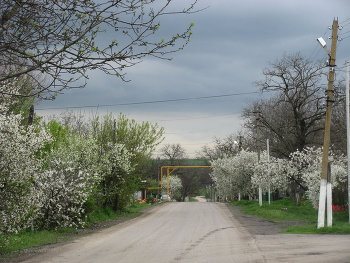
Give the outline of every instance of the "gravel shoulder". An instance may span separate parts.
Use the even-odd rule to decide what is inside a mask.
[[[273,235],[281,233],[285,229],[291,226],[298,225],[303,225],[304,223],[298,220],[290,220],[276,221],[264,219],[260,218],[256,216],[245,214],[241,211],[243,207],[233,206],[227,203],[227,208],[240,223],[241,225],[245,227],[248,232],[252,235]]]

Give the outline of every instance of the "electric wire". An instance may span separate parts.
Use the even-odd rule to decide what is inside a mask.
[[[321,48],[317,43],[315,48],[309,57],[308,60],[313,61],[314,61],[317,56],[322,48]],[[325,32],[322,37],[324,37],[327,33],[329,29],[327,28]],[[311,57],[312,57],[314,53],[317,49],[318,49],[318,50],[315,56],[311,59]]]
[[[350,33],[350,31],[346,31],[348,32],[341,33],[338,35],[343,35],[349,33]]]
[[[176,99],[162,100],[151,101],[135,102],[122,103],[110,104],[105,104],[77,106],[60,107],[42,108],[38,108],[35,110],[44,110],[65,109],[70,109],[91,108],[109,107],[114,106],[127,106],[131,105],[150,104],[161,103],[182,101],[193,100],[205,99],[216,98],[225,97],[236,96],[261,93],[258,90],[254,92],[236,93],[219,95],[205,96],[201,97],[183,98]]]
[[[350,20],[350,17],[348,18],[344,21],[340,22],[340,24],[341,24],[349,20]],[[350,23],[350,22],[349,21],[349,23]]]
[[[173,119],[157,120],[154,122],[160,122],[173,121],[186,120],[203,119],[211,118],[216,117],[226,116],[231,115],[238,114],[240,113],[228,113],[228,114],[212,115],[199,117],[185,118]]]

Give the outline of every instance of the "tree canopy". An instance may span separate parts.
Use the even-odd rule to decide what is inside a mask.
[[[326,88],[321,85],[324,75],[324,65],[318,62],[314,63],[304,58],[298,53],[290,55],[286,55],[270,64],[270,68],[263,69],[264,79],[255,83],[262,91],[274,92],[272,96],[266,100],[257,100],[252,102],[244,109],[243,116],[246,120],[245,126],[256,133],[256,127],[259,127],[260,138],[269,138],[271,146],[272,153],[277,156],[288,157],[291,152],[304,149],[304,147],[313,145],[318,146],[322,143],[321,136],[324,127],[325,101],[324,92]]]
[[[193,22],[182,32],[178,33],[172,32],[172,36],[167,38],[156,34],[161,25],[160,20],[162,16],[193,13],[196,0],[181,10],[174,10],[170,4],[174,1],[168,0],[160,4],[156,1],[133,0],[129,1],[125,0],[118,1],[114,0],[99,1],[87,0],[3,0],[0,7],[0,82],[22,76],[26,76],[30,78],[37,84],[37,88],[25,96],[41,96],[45,91],[47,96],[52,92],[56,92],[68,88],[85,86],[89,70],[97,69],[111,75],[115,75],[124,79],[123,69],[130,67],[140,62],[142,58],[149,55],[160,58],[166,58],[164,55],[180,50],[187,44],[192,33]],[[46,83],[37,79],[38,73],[46,76]]]

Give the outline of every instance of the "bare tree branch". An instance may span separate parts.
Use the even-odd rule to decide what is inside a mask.
[[[48,76],[49,81],[35,89],[30,96],[41,96],[46,92],[50,94],[74,87],[85,87],[88,76],[88,71],[97,69],[109,75],[115,75],[126,81],[123,70],[140,62],[145,56],[152,56],[163,59],[170,59],[166,55],[181,50],[189,41],[193,24],[189,25],[182,33],[176,33],[167,39],[159,37],[156,33],[160,27],[160,17],[167,15],[189,14],[199,11],[194,9],[197,0],[187,4],[187,7],[179,11],[173,11],[171,5],[172,0],[166,1],[161,5],[155,1],[133,0],[108,0],[104,1],[94,0],[3,0],[0,9],[0,65],[4,66],[0,70],[0,82],[26,75],[34,79],[38,73]]]

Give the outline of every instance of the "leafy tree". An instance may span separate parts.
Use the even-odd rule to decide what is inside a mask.
[[[163,140],[163,128],[158,128],[157,124],[153,125],[147,122],[143,122],[139,124],[134,120],[130,120],[123,114],[119,114],[118,119],[114,119],[111,114],[104,116],[103,122],[100,122],[99,118],[95,118],[91,123],[91,130],[92,136],[96,138],[100,149],[100,155],[102,156],[109,152],[112,145],[122,145],[121,154],[128,157],[132,170],[125,171],[115,167],[104,173],[103,179],[101,183],[103,198],[103,202],[104,206],[108,206],[116,210],[124,208],[131,199],[133,193],[139,189],[141,180],[145,175],[145,167],[149,161],[156,147]]]
[[[45,143],[45,147],[44,147],[42,152],[44,153],[48,153],[51,151],[56,149],[62,145],[62,144],[67,145],[69,144],[69,138],[68,140],[69,132],[69,127],[63,127],[61,124],[54,120],[52,120],[46,124],[44,124],[46,131],[50,134],[53,139],[49,142]]]
[[[270,68],[263,69],[264,80],[255,83],[263,91],[275,92],[268,100],[255,100],[244,109],[243,117],[247,120],[245,126],[252,131],[253,131],[258,124],[262,137],[270,139],[271,152],[278,157],[288,157],[289,154],[297,150],[302,150],[305,146],[321,145],[325,108],[324,88],[322,88],[322,82],[324,79],[324,65],[320,63],[314,63],[304,58],[298,53],[291,55],[285,55],[280,59],[270,64]],[[259,119],[259,123],[255,122],[256,115],[252,112],[260,112]]]
[[[177,199],[179,201],[184,202],[186,197],[194,196],[197,195],[198,191],[201,186],[200,173],[201,172],[197,170],[200,168],[182,168],[177,171],[177,176],[181,179],[182,187],[179,192],[180,192],[180,194]]]
[[[157,1],[127,0],[116,1],[112,0],[101,1],[85,0],[60,0],[56,1],[36,0],[3,0],[0,7],[0,65],[7,65],[0,72],[0,82],[25,75],[35,81],[37,72],[47,75],[48,83],[37,83],[41,86],[29,95],[38,96],[45,91],[57,91],[76,86],[84,86],[85,84],[78,81],[82,78],[87,79],[89,70],[98,69],[107,74],[115,75],[124,79],[123,69],[130,67],[140,62],[142,58],[148,55],[165,59],[164,55],[180,50],[187,44],[191,35],[192,24],[181,33],[175,33],[167,39],[163,36],[159,36],[157,31],[161,26],[159,21],[162,16],[197,12],[193,9],[196,2],[190,3],[183,9],[179,11],[171,9],[171,0],[159,5]]]

